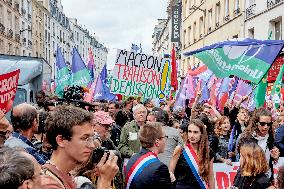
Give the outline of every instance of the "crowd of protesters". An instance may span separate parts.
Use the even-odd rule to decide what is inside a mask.
[[[284,188],[284,168],[280,167],[277,178],[274,177],[274,166],[279,163],[279,157],[284,157],[284,112],[283,103],[274,117],[269,109],[262,107],[251,112],[240,106],[248,97],[243,97],[241,101],[237,103],[228,102],[222,111],[207,103],[199,103],[200,93],[199,91],[193,103],[187,101],[184,107],[175,107],[173,99],[158,104],[152,100],[130,97],[124,101],[116,102],[110,102],[102,101],[89,104],[62,102],[56,97],[49,97],[42,92],[37,95],[37,105],[23,103],[12,108],[10,121],[0,112],[0,188],[14,189],[18,188],[29,189],[65,189],[88,188],[107,189],[159,189],[184,189],[215,188],[215,181],[213,167],[213,163],[223,163],[231,165],[235,162],[240,162],[240,166],[235,177],[232,188],[247,189]]]

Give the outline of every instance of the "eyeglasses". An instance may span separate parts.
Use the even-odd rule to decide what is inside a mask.
[[[102,141],[99,135],[95,134],[97,135],[92,135],[86,138],[81,138],[81,142],[82,141],[88,146],[94,145],[96,140],[100,142],[101,144]]]
[[[267,125],[268,127],[272,126],[273,122],[265,123],[267,122],[258,122],[260,126],[264,126]]]

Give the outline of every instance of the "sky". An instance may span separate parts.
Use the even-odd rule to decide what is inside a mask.
[[[95,33],[101,43],[104,43],[107,48],[109,48],[108,63],[108,69],[110,69],[114,66],[116,53],[116,49],[123,49],[130,50],[132,42],[133,43],[142,45],[143,53],[152,54],[152,36],[154,29],[154,27],[157,23],[157,19],[167,17],[166,8],[169,0],[61,0],[64,13],[70,18],[77,18],[79,24],[80,24],[90,31],[90,33]]]

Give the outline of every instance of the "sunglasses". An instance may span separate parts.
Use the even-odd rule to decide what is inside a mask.
[[[270,127],[271,125],[272,127],[273,122],[265,123],[267,122],[258,122],[260,126],[265,126],[266,125]]]

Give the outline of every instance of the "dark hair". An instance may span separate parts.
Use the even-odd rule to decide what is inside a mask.
[[[166,127],[167,126],[169,121],[169,116],[167,112],[163,110],[156,112],[156,121],[159,122],[163,123]]]
[[[208,117],[208,116],[203,113],[202,113],[198,115],[197,118],[198,119],[203,122],[203,123],[206,127],[207,135],[212,135],[214,132],[214,127],[212,123]]]
[[[118,111],[115,115],[115,120],[114,120],[116,124],[122,127],[126,124],[127,121],[128,123],[128,115],[126,111],[122,110]]]
[[[189,122],[187,121],[185,121],[181,123],[179,127],[179,129],[183,130],[182,131],[187,133],[188,131],[188,126]]]
[[[21,112],[20,112],[16,115],[15,116],[13,110],[11,113],[11,122],[13,127],[15,131],[19,130],[23,130],[23,131],[27,130],[31,128],[35,119],[38,121],[38,114],[36,108],[30,105],[22,108]],[[16,107],[14,109],[18,107],[16,105]],[[18,105],[19,106],[23,104]]]
[[[4,188],[15,189],[22,185],[22,183],[26,180],[31,179],[34,175],[34,170],[35,170],[33,162],[28,157],[24,155],[25,151],[13,148],[5,147],[0,147],[0,188]]]
[[[46,121],[46,135],[47,139],[51,145],[52,149],[56,150],[58,145],[56,141],[56,137],[61,134],[64,139],[70,140],[72,136],[72,128],[75,126],[81,125],[87,122],[91,122],[93,118],[93,117],[92,113],[80,108],[72,106],[65,106],[61,105],[63,106],[58,106],[51,112],[49,114]]]
[[[115,109],[119,109],[120,107],[119,103],[117,102],[110,102],[109,105],[114,104],[115,105]]]

